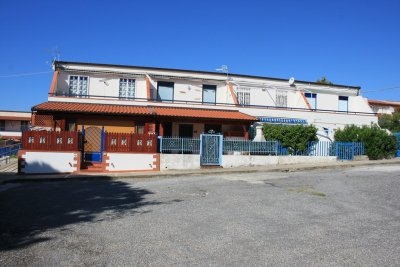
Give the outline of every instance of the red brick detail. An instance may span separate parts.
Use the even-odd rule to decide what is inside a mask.
[[[50,95],[53,95],[55,92],[56,87],[57,87],[58,71],[55,71],[53,75],[53,77],[50,89]]]
[[[153,157],[153,171],[160,171],[160,156],[157,152],[157,154],[154,154]]]
[[[231,83],[227,82],[227,85],[228,87],[232,97],[235,105],[238,105],[238,100],[236,95],[234,91]]]
[[[75,154],[74,158],[74,162],[73,166],[75,169],[76,170],[72,173],[78,173],[80,171],[81,163],[80,165],[81,159],[81,153],[75,153],[74,156]]]
[[[24,170],[25,166],[25,161],[26,151],[24,150],[19,150],[18,153],[18,174],[22,174],[26,172]]]
[[[104,164],[103,168],[105,172],[110,171],[109,166],[110,168],[110,166],[109,162],[106,162],[110,160],[108,159],[110,159],[108,154],[106,153],[104,154],[103,155],[103,166]]]

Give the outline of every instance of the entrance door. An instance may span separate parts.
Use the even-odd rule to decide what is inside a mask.
[[[193,136],[193,125],[191,124],[179,124],[179,137],[187,137],[192,138]]]
[[[102,147],[104,132],[102,128],[91,126],[92,127],[85,128],[83,129],[84,137],[84,161],[97,162],[101,162],[102,160],[102,153],[103,147]]]

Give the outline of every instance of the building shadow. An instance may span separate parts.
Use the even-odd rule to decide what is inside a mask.
[[[146,200],[146,196],[153,193],[148,190],[135,187],[125,182],[112,179],[106,176],[90,176],[83,180],[81,175],[80,179],[75,179],[60,181],[25,182],[20,184],[6,184],[1,186],[9,186],[8,190],[0,190],[0,251],[18,249],[40,242],[43,242],[51,238],[43,238],[42,233],[52,229],[62,229],[75,224],[91,222],[95,223],[104,220],[112,220],[127,215],[131,216],[150,211],[142,207],[155,205],[166,204],[152,200]]]

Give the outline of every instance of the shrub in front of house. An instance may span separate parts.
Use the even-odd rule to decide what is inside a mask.
[[[350,142],[363,142],[365,146],[365,152],[370,160],[386,159],[394,157],[397,149],[395,136],[388,133],[384,130],[375,125],[370,126],[372,127],[364,126],[361,127],[353,125],[345,126],[345,128],[337,130],[334,135],[335,141]]]
[[[312,125],[303,126],[305,125],[294,125],[272,124],[264,124],[263,129],[263,133],[266,140],[277,140],[288,150],[289,154],[296,154],[305,151],[308,147],[309,142],[316,141],[318,140],[317,135],[317,128]]]

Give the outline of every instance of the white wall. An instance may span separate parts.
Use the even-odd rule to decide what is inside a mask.
[[[42,152],[26,151],[19,157],[22,161],[21,166],[22,164],[21,172],[26,174],[45,173],[72,173],[77,171],[79,166],[78,162],[78,154],[75,152]]]
[[[106,163],[106,171],[149,171],[153,170],[157,168],[156,154],[141,154],[119,153],[106,153],[105,156],[107,158]]]
[[[290,164],[304,164],[327,163],[336,161],[336,157],[329,156],[325,157],[313,156],[267,156],[245,155],[223,155],[222,160],[222,167],[227,168],[249,167],[256,166],[272,166]],[[160,171],[177,170],[200,169],[200,155],[182,154],[160,154]]]
[[[176,170],[199,169],[200,167],[200,155],[198,154],[160,154],[160,171]]]

